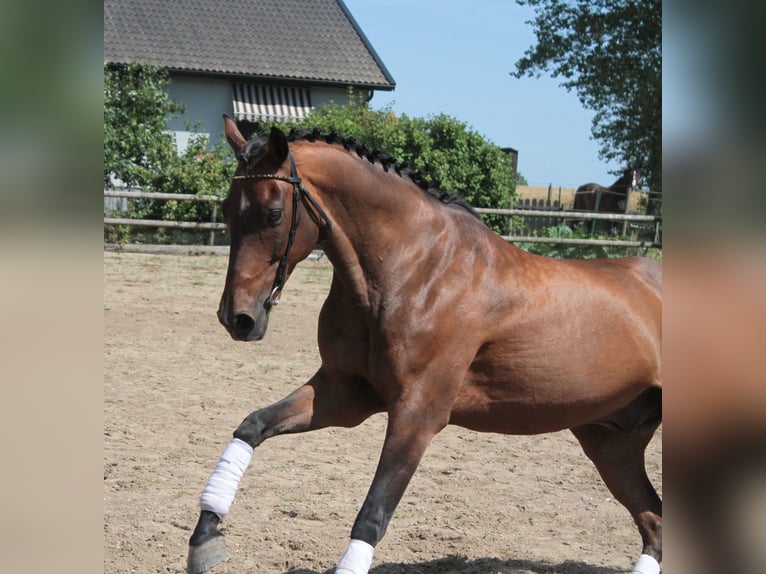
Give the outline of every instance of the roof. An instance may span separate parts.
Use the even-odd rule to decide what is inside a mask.
[[[393,90],[395,82],[342,0],[175,0],[104,0],[104,58],[106,62],[119,64],[137,62],[158,66],[171,71],[210,75],[362,87],[383,90]]]

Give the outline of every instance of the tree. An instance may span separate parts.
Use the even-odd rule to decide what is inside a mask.
[[[174,161],[177,154],[173,135],[167,131],[167,116],[181,112],[185,109],[181,104],[169,99],[166,89],[169,80],[166,73],[155,67],[138,64],[111,66],[104,64],[104,176],[106,181],[110,176],[120,179],[128,186],[149,187],[163,168]]]
[[[661,147],[661,0],[517,0],[518,4],[530,6],[536,11],[532,22],[538,43],[527,50],[512,73],[516,77],[528,76],[539,77],[542,71],[549,72],[555,77],[564,77],[562,84],[568,90],[574,89],[583,105],[596,112],[592,122],[592,135],[601,145],[599,154],[602,159],[633,163],[641,172],[651,191],[661,191],[662,180]]]

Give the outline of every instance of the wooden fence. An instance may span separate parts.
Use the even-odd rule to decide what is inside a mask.
[[[476,208],[476,212],[508,215],[511,219],[510,228],[512,232],[503,238],[510,242],[519,243],[523,242],[635,247],[661,247],[662,233],[662,220],[661,216],[632,213],[609,213],[564,209],[558,199],[528,198],[517,198],[515,207],[511,209],[490,209]],[[572,227],[576,224],[583,225],[586,220],[592,223],[584,227],[594,233],[596,221],[605,221],[620,224],[619,229],[623,237],[628,236],[630,239],[561,238],[557,237],[540,237],[533,234],[549,227],[560,226]]]
[[[104,225],[118,225],[163,228],[200,230],[210,230],[209,245],[215,245],[215,231],[226,230],[226,224],[216,221],[218,217],[218,207],[222,199],[216,196],[185,194],[174,194],[125,190],[104,190],[105,204],[105,211],[127,211],[127,204],[111,202],[106,198],[169,200],[207,202],[213,204],[211,222],[196,222],[161,220],[140,219],[116,217],[104,217]]]
[[[635,222],[653,226],[653,238],[649,240],[631,240],[576,238],[543,237],[524,235],[509,235],[501,236],[507,241],[513,243],[547,243],[581,245],[606,246],[639,247],[645,248],[654,247],[661,247],[661,217],[652,215],[641,215],[585,212],[585,211],[516,208],[510,209],[497,209],[475,208],[476,212],[480,214],[495,214],[511,216],[520,216],[546,219],[550,224],[545,227],[561,224],[566,225],[569,221],[590,220],[596,220],[620,222]]]
[[[601,220],[639,224],[653,227],[653,236],[651,240],[633,240],[541,237],[530,235],[503,235],[503,239],[512,243],[542,243],[650,248],[655,247],[661,248],[661,216],[628,214],[598,213],[584,211],[562,210],[557,202],[541,201],[524,206],[508,209],[475,208],[476,213],[505,215],[510,217],[539,218],[543,223],[537,228],[542,228],[582,220]],[[226,230],[226,224],[216,221],[221,198],[214,196],[200,196],[188,194],[175,194],[157,193],[126,190],[104,190],[105,204],[105,212],[109,203],[109,209],[126,211],[126,206],[110,202],[106,198],[171,200],[213,202],[211,222],[195,222],[160,220],[135,219],[122,217],[104,217],[104,225],[117,225],[198,230],[210,230],[209,244],[214,245],[215,231]]]
[[[551,212],[551,217],[547,217],[541,216],[537,217],[521,218],[517,225],[514,225],[513,219],[511,228],[517,227],[524,232],[525,235],[530,235],[535,232],[558,224],[559,220],[556,216],[556,212],[562,211],[563,207],[559,200],[542,199],[532,198],[517,198],[515,202],[515,209],[527,211],[542,211]]]

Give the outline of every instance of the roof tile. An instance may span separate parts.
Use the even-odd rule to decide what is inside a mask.
[[[341,0],[218,0],[213,3],[207,0],[104,0],[104,59],[111,63],[141,62],[175,70],[203,73],[361,86],[387,90],[395,88],[394,80]]]

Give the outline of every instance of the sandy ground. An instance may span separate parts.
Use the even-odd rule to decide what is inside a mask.
[[[301,263],[286,288],[280,307],[273,312],[266,338],[258,343],[235,343],[214,317],[226,268],[226,257],[104,253],[104,573],[185,572],[188,538],[198,516],[198,498],[233,430],[249,412],[278,400],[307,379],[319,365],[315,334],[317,315],[329,285],[331,266],[325,261]],[[465,574],[628,573],[641,550],[640,538],[626,510],[613,499],[569,432],[531,437],[488,435],[448,426],[432,443],[376,552],[372,574]],[[231,558],[212,573],[321,574],[332,568],[345,549],[352,524],[374,472],[385,429],[385,415],[376,415],[355,429],[330,429],[268,440],[257,449],[223,529]],[[661,431],[647,449],[648,474],[660,492],[662,481]]]

